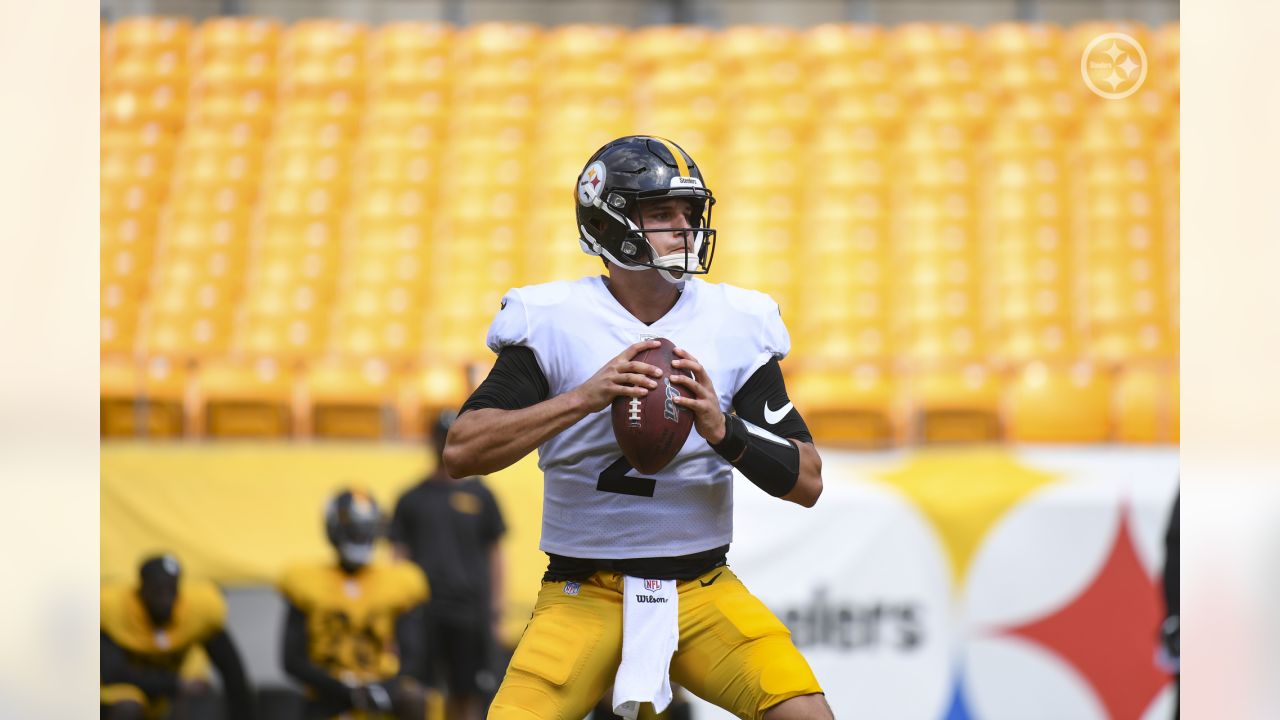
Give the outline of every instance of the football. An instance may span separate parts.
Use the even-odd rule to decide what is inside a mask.
[[[634,360],[656,366],[663,371],[663,376],[657,379],[658,385],[642,398],[619,396],[613,400],[611,414],[614,434],[625,458],[639,473],[650,474],[658,472],[671,462],[686,441],[693,424],[693,413],[675,404],[674,399],[677,395],[691,396],[686,389],[669,381],[673,373],[679,372],[687,376],[692,376],[691,372],[672,369],[671,362],[675,359],[673,342],[664,338],[655,338],[661,342],[659,347],[644,351],[635,356]]]

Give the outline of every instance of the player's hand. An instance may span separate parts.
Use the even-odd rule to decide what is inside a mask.
[[[658,347],[660,343],[656,340],[647,340],[633,344],[609,361],[590,378],[572,391],[578,394],[589,412],[596,412],[605,408],[618,396],[643,397],[653,388],[657,386],[656,379],[662,376],[662,371],[655,366],[631,359],[642,351]]]
[[[675,403],[693,413],[695,430],[710,444],[714,445],[723,440],[725,435],[725,416],[719,404],[719,400],[711,379],[698,360],[681,348],[674,348],[675,357],[672,362],[672,367],[692,372],[693,378],[683,374],[674,374],[670,379],[673,385],[677,385],[690,392],[692,397],[677,396],[673,399]]]

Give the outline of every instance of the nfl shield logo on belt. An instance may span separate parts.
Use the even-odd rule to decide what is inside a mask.
[[[646,579],[644,585],[646,590],[650,592],[654,592],[658,591],[661,587],[661,581],[653,579]]]

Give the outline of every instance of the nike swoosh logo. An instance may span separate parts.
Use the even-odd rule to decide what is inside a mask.
[[[704,581],[700,581],[700,585],[703,587],[707,587],[714,583],[723,572],[717,572],[710,580]]]
[[[767,400],[764,406],[764,419],[766,423],[771,425],[775,424],[793,409],[793,403],[789,401],[782,407],[775,411],[770,409]]]

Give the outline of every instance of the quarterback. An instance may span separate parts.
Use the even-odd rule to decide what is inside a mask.
[[[468,400],[448,436],[443,460],[451,477],[493,473],[537,449],[545,486],[540,548],[550,557],[535,609],[489,712],[491,718],[581,718],[611,685],[614,712],[630,718],[662,711],[670,701],[672,682],[742,718],[821,720],[832,716],[816,678],[784,626],[738,579],[725,561],[732,536],[733,467],[765,493],[809,508],[822,493],[821,462],[806,425],[787,395],[779,365],[791,344],[777,304],[768,295],[696,278],[709,271],[717,242],[710,220],[714,198],[693,158],[671,141],[650,136],[629,136],[607,143],[588,160],[574,188],[580,244],[585,253],[601,257],[609,274],[513,289],[506,294],[486,338],[498,361]],[[669,465],[643,479],[621,454],[612,430],[609,408],[615,397],[642,397],[665,381],[660,368],[633,359],[665,337],[676,345],[673,378],[689,396],[674,399],[680,410],[692,413],[694,430]]]

